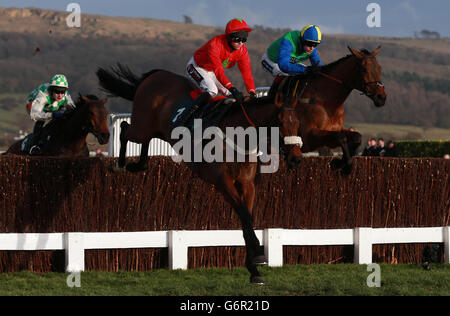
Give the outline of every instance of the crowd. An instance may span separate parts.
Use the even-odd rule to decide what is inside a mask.
[[[361,155],[364,156],[370,156],[393,157],[398,157],[398,152],[394,142],[392,140],[388,141],[387,145],[385,147],[385,143],[383,138],[378,138],[378,141],[374,138],[370,138],[367,145],[364,149]]]

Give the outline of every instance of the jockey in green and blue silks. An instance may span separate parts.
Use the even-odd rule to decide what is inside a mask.
[[[303,28],[302,31],[292,31],[285,34],[270,45],[267,51],[263,56],[262,61],[263,68],[275,76],[281,75],[283,76],[301,74],[306,73],[309,68],[302,63],[309,59],[312,67],[320,66],[322,65],[316,47],[322,42],[322,35],[320,29],[315,25],[308,25]]]

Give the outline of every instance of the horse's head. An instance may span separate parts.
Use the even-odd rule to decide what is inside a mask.
[[[301,151],[302,141],[300,136],[298,136],[300,123],[297,117],[295,108],[298,102],[296,94],[292,95],[286,103],[283,97],[283,93],[277,93],[275,97],[275,104],[280,110],[278,115],[281,143],[281,151],[284,152],[288,167],[290,169],[299,167],[301,161],[302,153]]]
[[[382,46],[380,46],[372,52],[366,50],[358,51],[349,47],[348,48],[352,54],[352,55],[356,57],[358,61],[359,77],[354,84],[355,88],[361,91],[371,99],[373,100],[375,106],[380,107],[384,105],[386,100],[386,95],[383,83],[381,81],[381,74],[382,68],[378,63],[375,57],[379,52]]]
[[[93,134],[97,139],[100,144],[106,144],[109,140],[110,135],[108,126],[107,115],[107,111],[105,107],[105,103],[108,102],[106,98],[99,100],[91,96],[80,96],[83,102],[86,110],[86,123],[85,127],[87,131]]]

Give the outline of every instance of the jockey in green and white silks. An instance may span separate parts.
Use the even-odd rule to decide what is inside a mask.
[[[69,84],[65,75],[57,74],[47,83],[42,84],[28,95],[27,102],[30,106],[30,116],[32,120],[36,121],[31,142],[25,147],[30,148],[31,146],[30,154],[39,154],[40,150],[39,143],[44,125],[52,120],[52,119],[61,117],[65,110],[75,108],[75,105],[68,91]]]
[[[308,25],[303,28],[302,31],[292,31],[285,34],[270,45],[268,49],[264,54],[261,61],[263,68],[274,76],[285,76],[302,74],[312,69],[303,64],[303,62],[309,59],[312,67],[322,66],[316,47],[322,42],[322,37],[320,29],[315,25]]]
[[[68,81],[64,75],[55,75],[49,82],[41,85],[28,95],[27,103],[31,103],[30,116],[33,121],[49,121],[54,117],[53,113],[61,110],[64,108],[74,108],[75,106],[73,101],[68,91]]]

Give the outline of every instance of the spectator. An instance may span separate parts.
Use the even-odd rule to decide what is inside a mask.
[[[450,154],[444,154],[443,158],[446,159],[450,159]]]
[[[96,151],[96,155],[94,156],[99,157],[104,157],[104,155],[101,150],[102,149],[97,149]]]
[[[385,149],[384,157],[398,157],[398,152],[396,147],[395,146],[394,142],[391,139],[389,142],[388,140],[386,151]]]
[[[376,149],[376,156],[384,156],[385,154],[385,143],[383,138],[378,138]]]
[[[374,138],[370,138],[368,141],[368,145],[364,148],[362,155],[363,156],[375,156],[377,155],[376,148],[376,141]]]
[[[357,156],[359,155],[358,151],[359,145],[354,149],[353,153],[350,154],[353,156]],[[355,128],[351,127],[349,127],[348,131],[351,132],[356,132]]]

